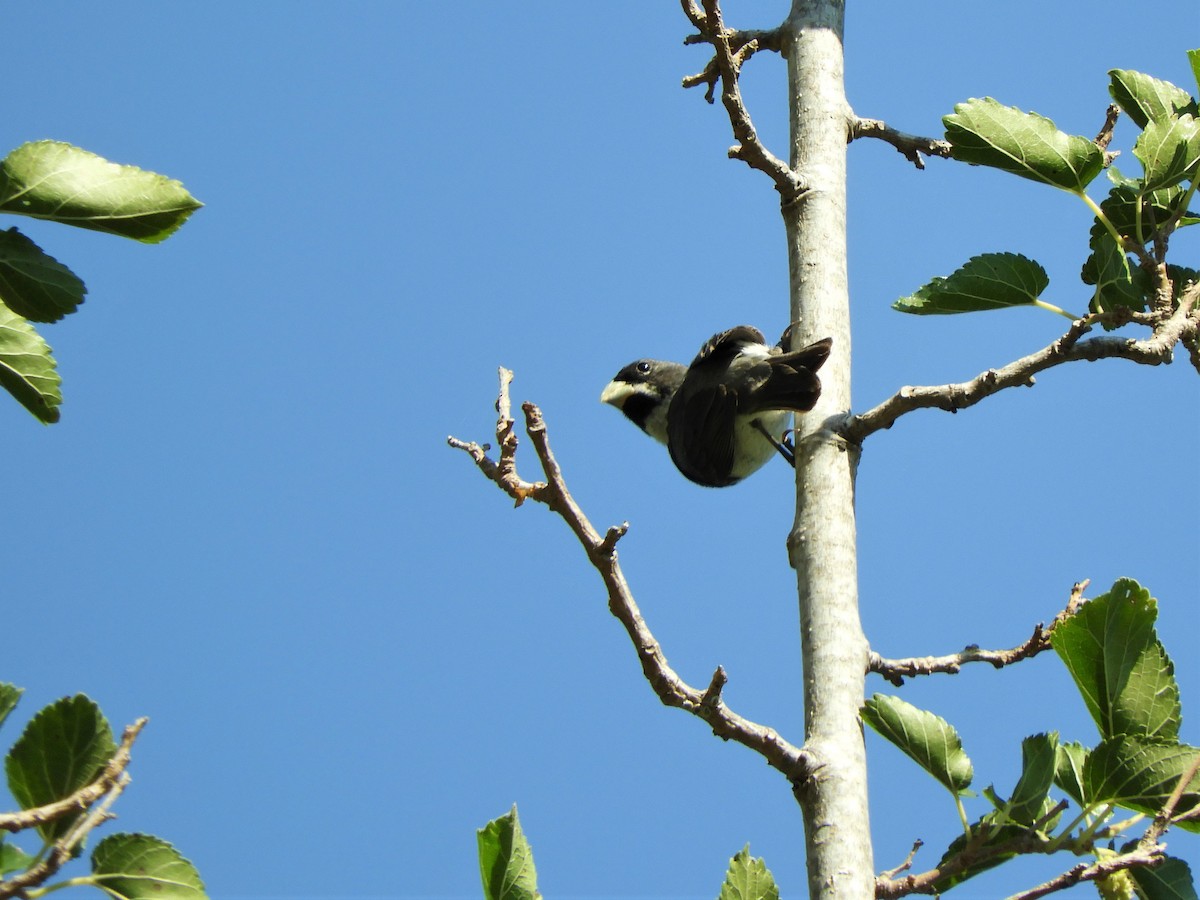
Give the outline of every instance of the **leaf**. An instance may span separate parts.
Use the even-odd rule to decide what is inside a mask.
[[[0,876],[24,870],[34,863],[35,858],[14,845],[5,842],[3,838],[0,838]]]
[[[991,98],[972,99],[956,105],[954,113],[943,118],[947,140],[951,143],[953,158],[972,164],[993,167],[1079,195],[1104,167],[1104,154],[1090,139],[1060,132],[1050,119],[1012,107],[1004,106]]]
[[[1142,163],[1145,170],[1145,190],[1154,190],[1174,186],[1189,177],[1194,177],[1196,164],[1200,157],[1200,122],[1193,115],[1183,115],[1167,119],[1150,121],[1135,143],[1133,153]]]
[[[1110,77],[1109,92],[1120,108],[1141,128],[1145,128],[1149,122],[1166,120],[1182,112],[1196,113],[1196,103],[1187,92],[1170,83],[1136,71],[1113,69],[1108,72]]]
[[[915,314],[954,314],[1034,304],[1048,285],[1048,275],[1038,263],[1018,254],[1008,253],[990,253],[974,257],[949,276],[934,278],[911,295],[899,299],[892,305],[895,310]]]
[[[1161,740],[1176,739],[1181,719],[1179,693],[1170,661],[1155,634],[1156,602],[1135,580],[1119,579],[1107,593],[1085,604],[1075,615],[1056,626],[1051,636],[1052,646],[1066,665],[1103,737],[1130,735]]]
[[[1140,311],[1146,308],[1148,288],[1146,273],[1131,263],[1107,229],[1098,222],[1092,227],[1089,245],[1093,251],[1081,268],[1080,278],[1085,284],[1094,285],[1095,289],[1089,305],[1090,312],[1097,313],[1109,311],[1118,306]]]
[[[0,300],[12,310],[27,319],[40,322],[53,322],[74,311],[84,300],[86,288],[83,282],[69,269],[42,251],[34,242],[14,228],[0,232]]]
[[[515,804],[509,813],[493,820],[477,832],[480,864],[485,900],[538,900],[541,896],[536,887],[536,875],[531,848],[521,829]]]
[[[1,725],[16,706],[24,690],[9,683],[0,682],[0,723]]]
[[[763,858],[751,858],[748,845],[732,858],[718,900],[779,900],[780,894],[772,874],[766,867]]]
[[[1140,866],[1127,870],[1136,884],[1144,900],[1199,900],[1188,863],[1178,858],[1167,856],[1162,863],[1154,867]]]
[[[1085,789],[1083,779],[1083,771],[1089,751],[1081,743],[1073,742],[1057,745],[1055,761],[1054,784],[1081,806],[1089,806],[1091,801],[1085,799]]]
[[[962,748],[961,741],[955,729],[943,719],[930,712],[918,708],[897,697],[880,694],[876,694],[862,706],[862,719],[882,736],[903,751],[955,795],[967,789],[973,779],[973,769],[970,760]]]
[[[1022,771],[1015,789],[1008,803],[1006,811],[1009,818],[1022,825],[1031,826],[1041,814],[1047,794],[1054,778],[1058,733],[1032,735],[1022,741]]]
[[[180,182],[136,167],[111,163],[99,156],[66,143],[51,141],[41,141],[23,144],[0,162],[0,211],[21,214],[130,238],[147,243],[159,243],[176,231],[201,204],[186,191]]]
[[[1198,88],[1200,88],[1200,49],[1187,50],[1187,54],[1192,72]]]
[[[1151,741],[1128,735],[1104,739],[1090,753],[1084,767],[1084,780],[1087,796],[1092,803],[1108,803],[1151,815],[1160,810],[1200,752],[1200,748],[1171,742]],[[1185,813],[1200,804],[1200,773],[1195,773],[1175,808],[1175,814]],[[1200,831],[1200,821],[1180,822],[1178,827],[1191,831]]]
[[[946,892],[951,888],[1018,855],[1016,850],[999,850],[993,849],[1009,844],[1018,838],[1029,833],[1029,829],[1022,826],[1004,823],[1001,813],[994,811],[986,814],[970,826],[970,848],[968,852],[968,837],[960,833],[949,845],[938,863],[938,868],[945,870],[950,863],[966,862],[964,869],[938,878],[932,886],[936,892]],[[1049,816],[1054,804],[1047,799],[1035,818],[1048,817],[1043,830],[1050,832],[1057,826],[1061,813]],[[967,851],[965,861],[960,855]]]
[[[46,423],[58,422],[62,398],[59,388],[61,381],[49,346],[26,320],[0,303],[0,385],[37,418]]]
[[[195,866],[166,841],[147,834],[116,833],[107,837],[98,844],[92,854],[92,881],[109,895],[127,900],[204,900],[207,896],[203,883]]]
[[[81,694],[60,700],[42,709],[30,722],[6,758],[6,772],[10,791],[21,809],[30,809],[63,799],[92,782],[112,757],[116,749],[109,724],[96,704]],[[80,811],[37,826],[44,840],[53,841],[68,831],[83,812]]]

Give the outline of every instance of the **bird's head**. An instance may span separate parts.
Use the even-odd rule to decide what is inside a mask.
[[[673,396],[683,382],[687,369],[682,364],[642,358],[622,368],[603,390],[600,400],[621,410],[627,418],[649,435],[662,443],[667,443],[667,412]]]

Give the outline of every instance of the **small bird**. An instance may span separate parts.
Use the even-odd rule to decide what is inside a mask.
[[[767,345],[761,331],[744,324],[712,336],[689,366],[651,359],[640,359],[622,368],[602,392],[600,400],[614,406],[651,437],[666,444],[675,465],[689,480],[708,487],[731,486],[760,468],[778,451],[794,465],[792,447],[782,439],[789,413],[811,411],[822,389],[816,373],[829,356],[833,339],[826,338],[795,351],[787,351],[791,327],[786,330],[775,348]]]

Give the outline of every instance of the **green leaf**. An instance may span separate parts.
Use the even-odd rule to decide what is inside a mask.
[[[1197,895],[1191,871],[1187,862],[1181,859],[1169,856],[1160,864],[1153,867],[1140,866],[1127,870],[1136,884],[1140,894],[1144,900],[1200,900]]]
[[[1083,283],[1096,286],[1088,309],[1094,313],[1106,312],[1121,306],[1140,311],[1145,309],[1149,288],[1147,276],[1140,268],[1132,264],[1127,255],[1118,245],[1107,229],[1097,222],[1091,230],[1089,245],[1093,251],[1081,268],[1080,276]]]
[[[1048,285],[1048,275],[1039,264],[1021,255],[1010,253],[990,253],[974,257],[949,276],[934,278],[911,295],[899,299],[892,305],[895,310],[915,314],[953,314],[1035,304]]]
[[[990,97],[957,104],[954,113],[943,118],[947,140],[951,143],[953,158],[972,164],[993,167],[1076,194],[1081,194],[1104,167],[1104,154],[1090,139],[1060,132],[1050,119],[1012,107],[1004,106]]]
[[[943,719],[930,712],[918,708],[897,697],[880,694],[876,694],[862,706],[862,719],[882,736],[899,748],[953,793],[957,795],[968,788],[973,778],[973,769],[970,760],[962,748],[961,741],[955,729]]]
[[[1165,120],[1182,112],[1196,113],[1196,103],[1187,92],[1170,83],[1136,71],[1115,69],[1109,71],[1110,79],[1109,92],[1120,108],[1141,128],[1145,128],[1149,122]]]
[[[538,900],[541,896],[537,889],[532,850],[521,829],[515,804],[509,813],[491,821],[478,832],[479,857],[485,900]]]
[[[62,398],[59,388],[61,381],[49,346],[26,320],[0,303],[0,385],[28,410],[45,423],[57,422]]]
[[[27,319],[40,322],[53,322],[74,311],[84,300],[86,288],[83,282],[69,269],[45,253],[31,240],[14,228],[0,232],[0,300],[12,310]]]
[[[0,211],[20,214],[118,235],[149,243],[161,242],[175,232],[201,204],[190,195],[179,182],[139,168],[114,164],[92,153],[62,142],[40,141],[21,145],[0,162]]]
[[[1082,807],[1090,805],[1090,800],[1085,799],[1085,790],[1083,778],[1083,770],[1090,751],[1080,743],[1072,742],[1058,745],[1056,750],[1054,780],[1054,784],[1062,790]]]
[[[1193,115],[1182,115],[1174,118],[1150,121],[1135,143],[1133,153],[1142,163],[1145,170],[1145,190],[1153,190],[1174,186],[1189,177],[1194,177],[1196,164],[1200,157],[1200,122]]]
[[[16,706],[24,690],[9,683],[0,682],[0,724],[3,724],[4,721]]]
[[[772,874],[766,867],[763,858],[751,858],[748,845],[732,858],[718,900],[779,900],[780,894]]]
[[[1047,794],[1054,779],[1058,733],[1032,735],[1022,741],[1022,771],[1006,810],[1007,816],[1017,823],[1028,826],[1032,825],[1042,813]]]
[[[0,836],[0,876],[28,869],[34,863],[35,858],[14,845],[8,843]]]
[[[83,694],[62,699],[42,709],[30,722],[6,758],[6,772],[10,791],[22,810],[34,808],[65,798],[93,781],[112,757],[116,748],[109,724],[96,704]],[[83,812],[79,811],[39,826],[38,830],[45,840],[52,841],[66,833]]]
[[[1171,742],[1151,741],[1128,735],[1104,739],[1090,753],[1084,767],[1084,780],[1087,797],[1094,803],[1109,803],[1153,816],[1160,810],[1200,752],[1200,748]],[[1200,773],[1195,773],[1175,808],[1175,814],[1185,813],[1200,804]],[[1200,831],[1200,821],[1180,822],[1178,827],[1192,831]]]
[[[127,900],[204,900],[207,894],[197,869],[169,843],[154,836],[143,834],[118,833],[108,836],[98,844],[92,854],[92,881],[109,895]]]
[[[1069,670],[1103,737],[1130,735],[1161,740],[1177,738],[1181,715],[1178,687],[1174,679],[1173,666],[1155,634],[1156,602],[1135,580],[1119,579],[1108,592],[1084,605],[1075,615],[1056,626],[1051,636],[1052,645]]]
[[[993,848],[1005,845],[1029,833],[1029,828],[1007,823],[1000,812],[994,811],[986,814],[970,826],[970,849],[965,868],[938,878],[932,886],[936,891],[944,893],[953,887],[1018,855],[1016,850],[1005,850],[997,853]],[[949,845],[938,863],[938,868],[945,870],[948,864],[961,862],[963,852],[967,850],[968,837],[960,833]],[[1062,814],[1048,815],[1055,804],[1047,799],[1035,818],[1048,817],[1044,829],[1047,833],[1055,829]]]
[[[1200,88],[1200,49],[1188,50],[1187,54],[1193,75],[1198,88]]]

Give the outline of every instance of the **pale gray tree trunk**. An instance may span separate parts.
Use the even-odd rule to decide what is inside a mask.
[[[821,372],[823,394],[814,412],[797,417],[797,513],[788,544],[790,560],[797,573],[803,661],[806,741],[814,776],[796,789],[804,810],[810,897],[852,900],[874,897],[874,875],[868,811],[865,756],[859,710],[862,701],[868,649],[858,613],[854,482],[859,450],[839,437],[832,428],[849,412],[851,347],[846,259],[846,158],[850,111],[844,94],[842,41],[844,6],[843,0],[795,0],[784,29],[782,50],[787,59],[790,108],[790,166],[805,182],[809,193],[782,208],[788,243],[792,320],[800,322],[797,345],[828,336],[833,338],[833,353]]]

